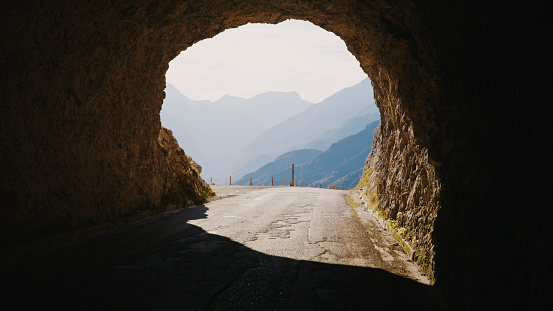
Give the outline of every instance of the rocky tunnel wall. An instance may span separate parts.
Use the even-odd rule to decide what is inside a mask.
[[[551,151],[546,148],[553,132],[544,110],[552,97],[544,98],[550,64],[542,35],[551,28],[551,5],[543,1],[505,5],[500,8],[482,2],[470,5],[451,1],[364,1],[296,0],[272,1],[250,0],[224,1],[115,0],[101,3],[62,1],[10,1],[5,7],[0,25],[1,97],[1,218],[2,246],[7,247],[49,234],[107,221],[136,211],[158,209],[168,186],[169,169],[158,140],[161,127],[159,118],[169,61],[197,41],[249,22],[277,23],[288,18],[306,19],[340,36],[371,79],[382,118],[380,139],[387,142],[379,154],[391,182],[380,185],[382,201],[392,217],[414,213],[425,225],[404,220],[425,241],[420,245],[429,253],[421,263],[435,273],[436,285],[460,306],[482,306],[495,300],[506,306],[532,306],[547,303],[549,274],[543,275],[539,269],[549,262],[544,255],[551,247],[546,219],[550,216],[551,182],[542,182],[549,179]],[[430,197],[417,200],[406,195],[424,171],[429,187]],[[494,255],[507,252],[512,256],[496,262]],[[507,275],[501,272],[508,267],[513,272]]]

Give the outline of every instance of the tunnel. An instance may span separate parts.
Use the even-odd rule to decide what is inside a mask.
[[[2,10],[0,136],[2,250],[81,227],[104,223],[143,210],[158,210],[175,197],[175,188],[192,187],[197,194],[207,190],[196,184],[183,186],[191,176],[176,178],[163,143],[171,141],[170,133],[161,138],[159,114],[164,97],[165,75],[170,61],[196,42],[247,23],[277,23],[289,19],[305,20],[339,35],[373,83],[375,99],[381,113],[379,140],[378,190],[382,209],[410,228],[420,250],[417,260],[452,304],[462,309],[539,309],[552,304],[551,240],[551,145],[553,131],[547,110],[551,100],[551,49],[547,46],[551,33],[553,5],[546,1],[514,1],[500,5],[489,2],[357,0],[187,0],[179,1],[157,0],[90,2],[38,1],[7,1]]]

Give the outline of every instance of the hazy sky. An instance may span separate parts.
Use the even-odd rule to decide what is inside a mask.
[[[184,51],[171,62],[166,75],[167,83],[173,84],[187,97],[197,100],[203,99],[216,100],[225,94],[246,98],[268,91],[297,91],[303,99],[316,103],[342,89],[356,84],[367,77],[360,67],[356,59],[347,49],[344,43],[339,37],[308,22],[293,20],[288,20],[277,25],[261,24],[248,24],[235,29],[229,29],[210,39],[201,41]]]

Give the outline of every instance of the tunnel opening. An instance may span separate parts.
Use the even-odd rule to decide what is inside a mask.
[[[246,185],[251,175],[253,185],[281,185],[291,181],[290,166],[295,163],[297,184],[349,188],[356,186],[372,140],[372,132],[377,123],[367,126],[379,119],[379,112],[374,102],[372,86],[356,59],[347,50],[343,41],[333,34],[305,21],[288,20],[278,24],[249,24],[225,31],[210,39],[202,40],[179,54],[169,65],[164,103],[161,112],[161,125],[170,129],[182,148],[201,168],[201,175],[208,183],[225,184]],[[342,162],[337,157],[338,145],[328,150],[333,144],[349,137],[350,142],[343,141],[342,145],[362,140],[359,147],[344,152]]]
[[[157,141],[160,129],[159,116],[169,61],[195,42],[249,22],[277,23],[289,18],[308,20],[340,36],[374,83],[376,100],[381,112],[382,152],[378,159],[386,159],[377,185],[386,196],[380,203],[397,216],[409,202],[423,202],[406,190],[417,188],[402,180],[424,180],[422,172],[440,182],[429,194],[431,206],[440,207],[434,214],[413,210],[420,234],[435,256],[436,285],[462,308],[478,307],[535,308],[551,305],[550,243],[551,193],[548,178],[551,174],[549,143],[552,131],[545,109],[552,96],[547,93],[551,63],[543,34],[551,25],[551,4],[545,1],[496,7],[492,4],[473,5],[450,1],[439,4],[420,2],[391,3],[387,1],[181,1],[146,1],[139,4],[122,0],[99,6],[89,3],[74,5],[42,1],[37,6],[12,0],[0,25],[2,33],[2,97],[1,118],[2,196],[1,223],[3,248],[79,226],[101,223],[137,209],[157,209],[167,186],[168,166]],[[526,142],[529,152],[513,154],[511,142]],[[495,255],[506,249],[513,254],[496,265]],[[526,163],[525,170],[504,170],[511,163]],[[533,212],[520,213],[520,206],[531,205]],[[405,167],[411,157],[422,166]],[[435,216],[435,226],[430,225],[427,215]],[[498,244],[497,234],[508,238]]]

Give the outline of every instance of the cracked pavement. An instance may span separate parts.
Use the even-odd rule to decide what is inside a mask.
[[[294,187],[242,187],[214,186],[215,193],[226,198],[151,221],[145,221],[62,245],[10,263],[2,263],[2,279],[11,287],[4,293],[6,302],[13,302],[18,309],[31,307],[44,309],[117,310],[123,309],[144,310],[357,310],[361,309],[394,310],[405,308],[428,310],[448,310],[438,294],[427,282],[417,269],[387,237],[385,231],[370,227],[356,216],[347,202],[348,191]]]
[[[249,187],[237,187],[215,186],[215,192],[240,194],[233,198],[210,203],[212,207],[209,218],[190,221],[207,231],[228,237],[252,249],[266,254],[294,259],[355,266],[377,268],[409,278],[425,284],[431,283],[421,272],[417,265],[412,261],[388,232],[381,227],[371,214],[362,209],[359,197],[353,192],[352,199],[357,205],[354,213],[349,205],[347,198],[349,191],[328,190],[315,188],[287,187],[267,188],[261,187],[253,192]],[[256,218],[255,222],[249,221]]]

